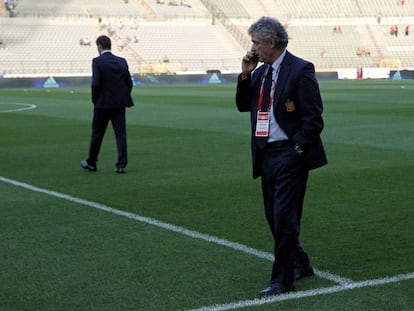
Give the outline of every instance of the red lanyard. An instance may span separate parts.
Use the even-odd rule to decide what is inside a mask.
[[[263,101],[264,86],[265,78],[267,74],[270,67],[270,65],[267,70],[263,76],[261,86],[259,98],[257,108],[257,110],[261,110],[262,105]],[[268,111],[270,111],[271,108],[273,103],[275,89],[274,87],[273,91],[270,96],[270,102],[268,107]]]

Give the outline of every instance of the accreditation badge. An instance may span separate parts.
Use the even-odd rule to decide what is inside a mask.
[[[269,125],[270,115],[268,111],[258,111],[257,115],[257,119],[255,136],[258,137],[268,137],[269,133]]]

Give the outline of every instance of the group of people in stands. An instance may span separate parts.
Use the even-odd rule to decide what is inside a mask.
[[[169,0],[168,3],[169,6],[182,6],[186,7],[191,8],[191,6],[188,1],[184,0],[185,1],[181,1]],[[159,4],[166,4],[166,1],[164,0],[156,0],[156,3]]]
[[[358,48],[356,52],[356,55],[359,56],[370,56],[371,54],[370,50],[366,48]]]
[[[399,30],[397,25],[391,25],[390,28],[390,34],[391,36],[395,36],[398,37],[398,32]],[[405,30],[405,35],[408,36],[409,34],[409,30],[410,26],[408,25],[406,25]]]

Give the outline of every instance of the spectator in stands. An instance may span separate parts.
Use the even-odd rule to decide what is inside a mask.
[[[411,26],[407,25],[406,24],[405,31],[405,35],[408,36],[409,34],[409,27]]]
[[[17,12],[16,8],[17,4],[16,1],[9,0],[5,0],[4,4],[5,4],[6,9],[9,13],[9,17],[15,17]]]
[[[395,31],[394,26],[395,25],[391,25],[390,28],[390,35],[393,36]]]
[[[294,281],[314,274],[309,258],[299,243],[300,224],[309,170],[328,164],[320,135],[324,125],[322,117],[323,106],[319,88],[315,75],[315,69],[313,64],[292,54],[286,50],[288,42],[288,35],[282,24],[274,18],[262,17],[250,26],[248,31],[253,43],[251,50],[242,59],[242,72],[238,77],[236,91],[236,105],[239,112],[250,112],[251,128],[251,152],[253,160],[253,178],[261,177],[262,192],[266,219],[274,240],[274,258],[269,287],[259,292],[259,296],[277,295],[294,290]],[[259,61],[265,63],[257,68]]]
[[[91,42],[89,38],[85,37],[81,37],[80,41],[80,45],[83,46],[91,46]]]
[[[190,3],[189,2],[184,0],[185,1],[180,1],[180,5],[185,7],[190,8],[192,7]]]
[[[381,11],[378,11],[376,17],[378,25],[379,24],[381,24],[381,20],[382,16]]]
[[[5,46],[4,42],[0,39],[0,48],[4,48]]]
[[[89,155],[88,159],[81,162],[82,168],[93,172],[97,170],[96,164],[98,160],[98,156],[107,126],[110,120],[114,131],[116,140],[118,155],[118,160],[116,164],[116,173],[125,173],[125,168],[128,162],[127,153],[127,139],[125,113],[125,107],[133,107],[133,101],[131,97],[132,83],[131,76],[129,72],[127,61],[123,58],[113,55],[111,51],[111,39],[106,36],[99,36],[96,41],[99,56],[93,59],[92,64],[92,82],[91,86],[92,100],[94,107],[92,126],[92,133],[90,142]]]
[[[327,54],[326,50],[323,48],[320,50],[320,56],[321,58],[325,58]]]

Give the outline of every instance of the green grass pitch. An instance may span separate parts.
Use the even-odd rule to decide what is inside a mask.
[[[0,97],[0,310],[169,310],[413,310],[414,304],[414,80],[397,81],[320,81],[325,123],[323,135],[329,162],[327,166],[311,173],[305,202],[301,239],[319,275],[296,282],[296,292],[271,300],[258,300],[257,292],[267,286],[272,262],[259,254],[272,254],[272,240],[264,218],[259,181],[251,180],[249,115],[237,112],[234,102],[235,84],[138,86],[132,91],[136,106],[127,111],[129,164],[125,175],[115,174],[116,148],[112,129],[108,128],[101,152],[96,174],[85,171],[78,164],[87,156],[92,115],[89,88],[69,89],[1,89]],[[175,227],[179,231],[142,221],[139,217]],[[257,253],[232,248],[232,245],[246,246]],[[122,213],[102,211],[101,205]]]

